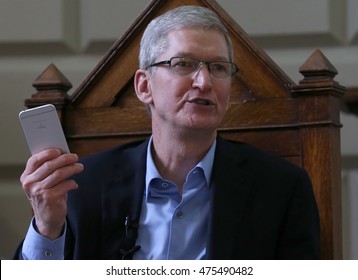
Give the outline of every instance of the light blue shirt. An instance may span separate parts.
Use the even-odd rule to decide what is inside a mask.
[[[216,142],[214,142],[210,149],[203,159],[189,172],[184,183],[182,195],[178,192],[178,188],[174,183],[162,178],[155,165],[151,153],[151,141],[149,142],[147,154],[146,189],[144,195],[141,214],[139,224],[139,233],[137,243],[142,248],[134,255],[134,259],[205,259],[206,253],[206,241],[208,229],[210,202],[210,182],[215,150]]]
[[[152,140],[150,139],[147,151],[146,187],[143,202],[139,225],[139,235],[136,244],[140,245],[141,249],[134,255],[134,259],[204,259],[206,252],[206,240],[208,229],[208,219],[210,204],[210,182],[216,144],[216,140],[206,155],[188,174],[183,189],[182,197],[179,193],[177,186],[171,182],[163,179],[155,167],[150,150]],[[59,260],[64,258],[63,251],[64,253],[66,226],[61,237],[52,241],[38,234],[33,226],[34,218],[30,225],[23,244],[22,253],[23,259],[55,259]]]
[[[35,219],[33,218],[30,225],[25,239],[23,244],[22,251],[22,256],[24,260],[60,260],[64,259],[64,253],[63,255],[65,244],[65,233],[59,238],[53,241],[48,239],[37,233],[35,229]]]

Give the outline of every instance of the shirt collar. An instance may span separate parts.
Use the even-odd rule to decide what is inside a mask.
[[[201,168],[204,172],[205,177],[207,184],[207,186],[210,186],[210,183],[213,165],[216,145],[216,138],[209,150],[205,156],[203,158],[193,169],[197,168],[197,167]],[[153,137],[152,135],[149,140],[148,147],[147,146],[146,175],[146,194],[148,194],[148,189],[150,181],[155,178],[159,178],[163,179],[159,173],[154,163],[151,151],[151,148]]]

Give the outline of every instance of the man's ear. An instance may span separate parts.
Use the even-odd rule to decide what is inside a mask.
[[[150,80],[150,74],[147,70],[138,69],[135,74],[134,81],[134,85],[136,94],[139,100],[143,103],[148,105],[152,103],[152,97],[149,80]]]

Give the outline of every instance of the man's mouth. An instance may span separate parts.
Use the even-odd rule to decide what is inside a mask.
[[[209,100],[205,99],[196,98],[196,99],[191,100],[188,102],[192,103],[205,106],[212,105],[213,105],[213,102]]]

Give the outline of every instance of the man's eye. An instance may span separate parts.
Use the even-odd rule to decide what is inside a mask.
[[[212,64],[211,65],[211,69],[212,71],[223,72],[227,72],[227,67],[224,66],[224,65],[216,63]]]
[[[177,62],[174,66],[174,67],[187,68],[193,68],[193,66],[194,66],[192,62],[184,60]]]

